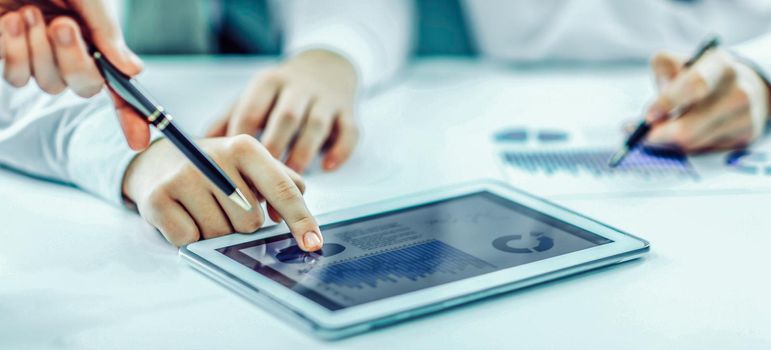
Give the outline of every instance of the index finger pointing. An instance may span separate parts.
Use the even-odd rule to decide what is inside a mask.
[[[233,139],[240,144],[236,146],[238,156],[238,166],[242,173],[250,180],[265,199],[281,216],[287,224],[301,249],[308,251],[314,251],[320,249],[323,244],[323,239],[317,222],[306,206],[300,189],[283,168],[282,164],[272,157],[270,153],[253,138],[249,137]]]

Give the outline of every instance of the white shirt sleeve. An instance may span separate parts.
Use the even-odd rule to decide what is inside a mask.
[[[291,55],[313,49],[326,49],[341,55],[350,61],[357,70],[360,82],[365,88],[375,85],[394,75],[406,62],[411,46],[414,10],[412,2],[408,0],[327,0],[323,1],[311,0],[291,0],[283,2],[286,7],[283,11],[285,23],[284,51]]]
[[[771,75],[771,30],[765,34],[738,44],[730,48],[734,52],[741,57],[750,61],[766,78],[771,78],[770,73]]]
[[[128,147],[121,131],[110,98],[103,92],[92,99],[83,99],[68,91],[57,96],[46,95],[32,82],[20,89],[13,88],[4,82],[0,82],[0,164],[29,174],[77,186],[116,205],[122,204],[122,182],[125,169],[136,154]]]

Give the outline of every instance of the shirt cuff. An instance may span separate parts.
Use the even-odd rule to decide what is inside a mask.
[[[769,77],[768,73],[771,73],[771,33],[741,43],[733,46],[730,48],[733,53],[744,60],[765,79]]]
[[[312,50],[326,50],[337,54],[348,60],[356,70],[360,86],[370,87],[391,74],[389,70],[382,67],[389,67],[383,58],[389,56],[378,43],[378,38],[368,33],[366,28],[360,28],[351,24],[333,23],[321,23],[308,28],[304,28],[301,32],[295,32],[288,36],[285,50],[287,54],[293,55]]]
[[[84,118],[78,125],[73,134],[67,151],[70,161],[67,169],[71,182],[82,189],[106,200],[114,205],[120,206],[124,204],[122,189],[124,175],[127,168],[131,162],[139,153],[130,149],[122,133],[112,104],[94,104],[89,107],[91,111],[83,111],[92,115],[88,118]],[[161,137],[160,133],[151,131],[151,142]]]

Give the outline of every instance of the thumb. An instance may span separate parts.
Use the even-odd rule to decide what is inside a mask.
[[[70,2],[84,21],[90,35],[91,40],[96,48],[112,62],[122,73],[132,76],[139,74],[144,66],[140,58],[126,46],[121,29],[117,21],[108,10],[107,6],[103,0],[80,0]]]
[[[652,57],[650,65],[655,77],[657,86],[660,89],[674,79],[681,71],[685,61],[682,59],[672,54],[665,52],[659,52]]]
[[[662,88],[655,100],[649,107],[646,120],[653,123],[666,118],[672,110],[687,108],[702,101],[717,91],[719,87],[735,78],[735,72],[733,68],[728,62],[723,52],[714,53],[710,52],[688,69],[682,71]]]

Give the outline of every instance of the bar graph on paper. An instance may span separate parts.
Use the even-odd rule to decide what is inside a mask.
[[[504,177],[513,185],[542,196],[605,195],[687,194],[699,194],[723,191],[746,191],[771,190],[771,153],[763,150],[771,147],[768,141],[753,146],[751,150],[741,150],[690,157],[671,151],[666,152],[648,149],[633,150],[618,168],[609,168],[607,161],[616,150],[616,142],[602,144],[582,142],[573,134],[552,130],[516,128],[499,131],[493,137]]]
[[[608,160],[613,154],[614,150],[590,149],[588,150],[532,151],[513,151],[503,152],[502,156],[508,165],[535,174],[541,173],[547,175],[557,174],[561,172],[576,175],[586,173],[596,177],[621,176],[632,176],[640,178],[651,179],[663,176],[673,176],[686,179],[698,180],[699,176],[684,155],[654,155],[642,150],[633,150],[622,164],[615,168],[607,167]]]

